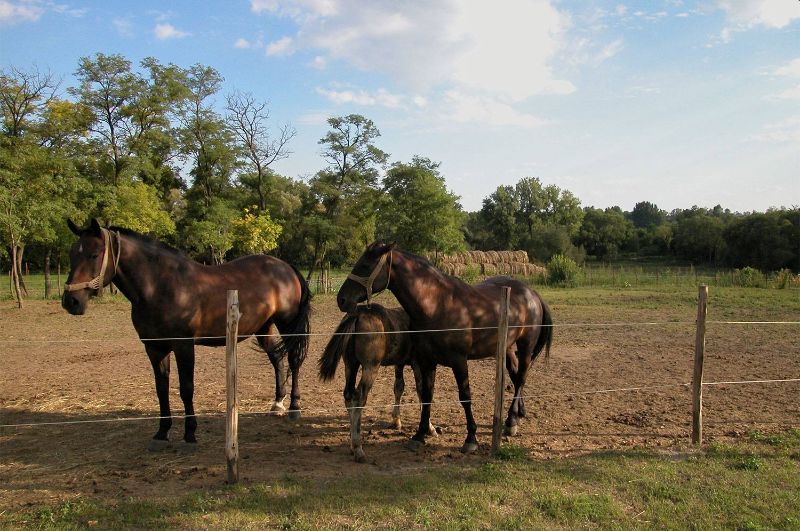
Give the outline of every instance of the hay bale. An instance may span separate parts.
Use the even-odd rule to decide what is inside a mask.
[[[519,251],[515,251],[515,261],[517,261],[523,263],[527,263],[529,262],[529,258],[527,252],[524,250],[517,250]]]
[[[500,262],[499,257],[497,251],[491,250],[493,251],[487,251],[486,253],[488,256],[488,263],[495,264],[499,263]]]

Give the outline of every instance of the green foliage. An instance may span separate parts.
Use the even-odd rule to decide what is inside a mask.
[[[775,281],[775,287],[779,289],[786,289],[792,287],[800,287],[800,275],[795,275],[790,269],[786,268],[781,270],[776,274]]]
[[[479,265],[475,264],[468,264],[463,272],[460,276],[461,279],[468,284],[474,284],[480,279],[481,275],[481,270]]]
[[[274,250],[277,246],[282,229],[280,225],[273,221],[267,212],[254,213],[255,207],[251,209],[244,209],[243,217],[232,221],[231,227],[234,244],[248,254],[264,254]]]
[[[457,196],[447,190],[444,178],[438,171],[438,165],[425,158],[415,157],[411,164],[395,163],[385,177],[383,183],[386,196],[378,214],[377,227],[378,237],[386,241],[395,242],[404,249],[418,254],[437,251],[445,253],[464,249],[464,236],[461,230],[463,215]]]
[[[742,287],[762,287],[764,284],[764,276],[756,269],[749,267],[734,270],[733,274],[735,279],[735,285]]]
[[[715,263],[719,262],[725,251],[725,242],[723,238],[724,224],[723,220],[717,217],[701,213],[678,220],[674,230],[673,245],[677,256],[695,262],[708,262]]]
[[[584,219],[578,235],[576,241],[585,248],[587,253],[601,260],[607,260],[616,258],[620,249],[630,237],[633,229],[632,223],[626,219],[618,208],[608,208],[604,210],[589,207],[584,210]]]
[[[580,267],[576,264],[574,260],[563,255],[556,255],[551,258],[547,265],[547,281],[549,285],[560,286],[576,286],[580,271]]]
[[[157,189],[141,182],[133,182],[131,183],[124,183],[116,187],[105,187],[105,199],[99,210],[101,217],[111,224],[128,228],[144,234],[150,234],[157,237],[163,237],[173,234],[176,229],[175,223],[168,213],[162,208]]]
[[[636,228],[652,228],[663,224],[666,220],[666,212],[662,211],[655,204],[645,201],[637,203],[631,213],[630,218]]]

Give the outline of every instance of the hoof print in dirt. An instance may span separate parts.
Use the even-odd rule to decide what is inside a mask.
[[[159,439],[151,439],[146,449],[150,452],[159,452],[164,450],[168,448],[170,444],[169,440]]]

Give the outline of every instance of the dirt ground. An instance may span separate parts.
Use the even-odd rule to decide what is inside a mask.
[[[146,452],[146,446],[157,427],[157,420],[90,422],[158,416],[151,368],[131,324],[127,302],[93,302],[86,316],[69,316],[56,301],[30,301],[22,312],[7,300],[0,305],[0,425],[38,424],[34,426],[0,426],[0,513],[82,497],[110,501],[130,498],[175,497],[224,485],[226,474],[224,447],[225,372],[224,349],[198,347],[195,382],[195,403],[199,418],[197,453],[187,455],[182,449],[183,420],[174,421],[171,447],[159,453]],[[582,305],[553,304],[556,324],[580,323],[590,314],[594,323],[680,321],[672,324],[629,326],[567,326],[556,329],[549,364],[537,361],[526,388],[528,416],[510,442],[527,448],[533,457],[545,459],[606,449],[645,447],[672,452],[687,448],[691,430],[691,394],[683,384],[691,380],[694,346],[694,304],[671,310],[641,308],[614,315],[590,302]],[[321,479],[364,474],[395,474],[451,463],[469,466],[489,459],[494,377],[494,360],[470,361],[470,378],[481,449],[468,457],[458,451],[465,436],[464,418],[450,369],[439,368],[432,419],[443,431],[416,454],[403,447],[419,420],[411,371],[407,368],[402,433],[388,427],[394,371],[384,368],[370,396],[364,422],[366,464],[354,464],[349,449],[348,423],[342,400],[343,368],[332,383],[320,383],[315,365],[329,337],[314,336],[302,374],[302,419],[295,421],[267,414],[274,392],[273,367],[249,339],[239,347],[240,445],[242,483],[267,482],[289,476]],[[800,374],[800,341],[795,327],[708,325],[705,382],[797,378]],[[704,392],[706,440],[731,438],[755,429],[767,432],[800,426],[800,382],[777,384],[708,386]],[[333,332],[341,317],[332,297],[319,296],[314,301],[312,332]],[[173,363],[171,398],[174,413],[182,413]],[[618,390],[654,386],[658,389]]]

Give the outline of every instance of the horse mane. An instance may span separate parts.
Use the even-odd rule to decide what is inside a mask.
[[[161,241],[128,228],[116,226],[110,226],[109,230],[117,232],[121,234],[132,238],[143,244],[154,251],[163,251],[181,258],[190,259],[184,252],[169,245]]]

